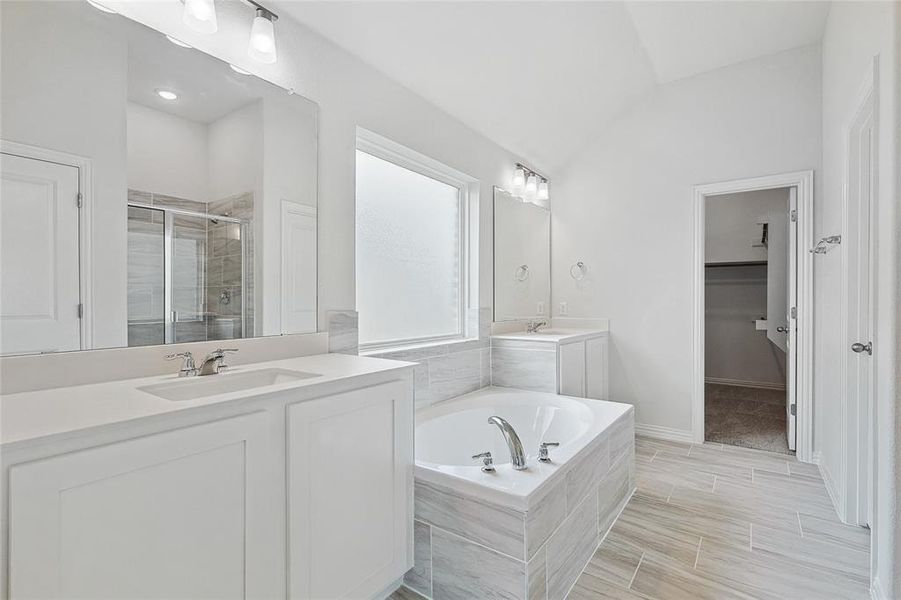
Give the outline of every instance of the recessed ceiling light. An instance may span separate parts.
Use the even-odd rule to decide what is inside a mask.
[[[155,91],[159,96],[165,100],[170,101],[174,101],[178,99],[178,95],[172,91],[163,89],[159,89]]]
[[[185,48],[193,48],[190,45],[169,35],[165,35],[165,36],[169,41],[177,46]]]
[[[117,11],[109,8],[99,3],[94,0],[86,0],[88,4],[97,9],[101,11],[106,13],[117,14]]]
[[[243,69],[234,65],[235,64],[229,64],[229,67],[235,72],[242,75],[248,75],[252,74],[250,72]]]

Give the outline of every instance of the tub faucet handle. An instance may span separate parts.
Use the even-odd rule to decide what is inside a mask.
[[[495,469],[492,456],[490,451],[486,451],[472,456],[472,458],[477,460],[481,458],[483,464],[481,468],[482,472],[494,472]]]
[[[549,455],[549,448],[553,447],[557,447],[561,444],[557,442],[544,442],[540,444],[539,453],[539,460],[543,462],[551,462],[551,459]]]

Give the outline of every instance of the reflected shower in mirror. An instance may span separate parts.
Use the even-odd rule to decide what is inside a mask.
[[[547,317],[549,313],[550,295],[550,211],[546,208],[514,196],[500,188],[494,188],[494,320],[498,322]]]
[[[0,300],[0,355],[227,339],[316,331],[317,105],[195,49],[176,44],[161,33],[116,14],[101,12],[85,2],[33,1],[0,2],[0,93],[0,158],[2,162]]]

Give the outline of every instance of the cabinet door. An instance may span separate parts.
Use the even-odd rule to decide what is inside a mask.
[[[267,455],[264,431],[265,413],[254,413],[13,466],[10,470],[9,584],[11,598],[96,599],[172,598],[217,599],[271,596],[279,568],[269,553],[274,534],[269,518],[272,499],[279,496],[264,468],[273,461]]]
[[[404,380],[347,392],[288,406],[288,445],[289,597],[293,599],[318,599],[371,598],[405,573],[412,565],[412,530],[413,410],[412,382]]]
[[[585,346],[583,342],[576,342],[559,346],[559,394],[578,397],[585,397]]]
[[[586,366],[586,397],[594,399],[609,400],[608,357],[608,345],[609,341],[607,337],[591,338],[585,342]]]

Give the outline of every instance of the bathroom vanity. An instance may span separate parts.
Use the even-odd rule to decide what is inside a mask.
[[[219,375],[180,378],[175,374],[18,393],[0,397],[2,423],[3,527],[3,598],[344,598],[377,597],[412,566],[413,372],[409,363],[335,354],[326,354],[244,365]]]
[[[491,372],[493,385],[536,391],[551,392],[569,396],[605,400],[609,399],[608,358],[609,333],[606,328],[580,329],[555,327],[528,333],[520,332],[491,335]]]

